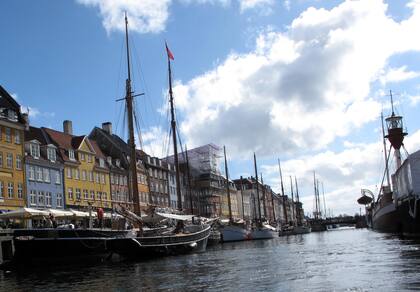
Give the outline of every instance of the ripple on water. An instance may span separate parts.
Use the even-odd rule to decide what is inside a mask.
[[[231,243],[209,248],[206,253],[171,257],[141,262],[104,263],[99,265],[85,265],[58,267],[45,267],[37,269],[26,269],[9,273],[0,272],[0,291],[53,291],[62,290],[95,291],[181,291],[201,290],[217,291],[392,291],[420,289],[420,241],[404,240],[367,230],[344,230],[278,238],[272,240]]]

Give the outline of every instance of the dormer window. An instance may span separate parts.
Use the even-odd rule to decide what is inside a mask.
[[[48,160],[52,161],[50,162],[55,162],[56,160],[56,153],[55,148],[51,147],[48,147],[47,150],[47,156]]]
[[[99,162],[100,167],[105,167],[105,163],[103,158],[101,158],[100,157]]]
[[[73,149],[70,149],[69,152],[69,159],[71,160],[75,160],[75,154]]]
[[[33,143],[31,143],[30,146],[30,153],[32,157],[38,159],[40,156],[40,148],[39,144]]]
[[[111,165],[112,165],[112,157],[108,156],[107,159],[108,164]]]
[[[17,116],[16,111],[12,110],[13,109],[8,109],[8,119],[13,121],[17,121]]]
[[[116,166],[119,167],[120,167],[120,160],[118,159],[116,159]]]

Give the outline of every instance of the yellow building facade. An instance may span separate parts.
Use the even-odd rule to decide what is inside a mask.
[[[100,207],[106,209],[112,209],[110,190],[110,175],[108,166],[104,156],[98,147],[93,146],[94,141],[91,142],[87,136],[75,136],[71,135],[71,129],[65,128],[64,133],[49,129],[45,130],[57,146],[64,161],[64,183],[65,203],[67,208],[73,208],[87,211],[90,205],[95,209]]]
[[[0,210],[14,210],[25,206],[26,198],[26,189],[24,171],[24,132],[25,122],[24,117],[20,111],[20,106],[7,92],[4,88],[0,86],[0,173]]]

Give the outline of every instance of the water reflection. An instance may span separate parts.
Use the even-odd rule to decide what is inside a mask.
[[[0,290],[19,291],[54,291],[59,290],[100,291],[179,290],[240,291],[389,291],[420,288],[420,242],[402,239],[366,230],[342,230],[285,237],[268,240],[231,243],[210,247],[206,253],[171,257],[140,262],[107,262],[97,265],[82,263],[73,266],[26,268],[8,273],[0,272]]]

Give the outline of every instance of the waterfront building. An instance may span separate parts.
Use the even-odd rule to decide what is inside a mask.
[[[15,210],[25,206],[26,195],[26,190],[24,174],[24,131],[27,119],[27,115],[21,113],[20,106],[4,88],[0,85],[0,211],[4,211]]]
[[[27,205],[29,207],[41,209],[53,208],[54,209],[64,209],[65,205],[63,181],[63,162],[57,152],[57,148],[50,140],[47,134],[41,128],[29,127],[25,134],[25,142],[24,146],[25,152],[25,169],[26,173]]]
[[[74,136],[72,130],[72,121],[64,121],[63,126],[63,132],[58,131],[46,128],[43,128],[58,150],[60,157],[63,161],[64,165],[64,180],[66,205],[71,208],[88,210],[90,206],[97,208],[111,209],[110,189],[109,168],[104,155],[96,145],[86,135],[78,136]]]
[[[232,217],[235,218],[239,218],[241,215],[239,211],[238,198],[238,193],[241,193],[240,192],[236,187],[233,181],[229,181],[229,187],[231,203],[231,207]],[[226,179],[224,178],[225,179],[224,183],[224,187],[225,191],[223,192],[222,193],[221,212],[221,216],[225,218],[229,218],[229,209],[228,196],[226,188]]]
[[[96,141],[101,150],[107,158],[108,164],[110,167],[110,180],[112,207],[115,208],[121,206],[129,209],[134,210],[133,200],[128,182],[130,181],[129,164],[129,146],[120,137],[112,132],[112,123],[108,122],[102,123],[102,128],[95,127],[90,133],[89,138]],[[140,209],[143,211],[147,209],[147,205],[150,201],[149,196],[148,178],[145,166],[137,154],[137,177]]]
[[[141,159],[147,172],[148,177],[149,189],[149,201],[150,203],[159,207],[170,207],[171,202],[169,191],[169,167],[174,169],[174,166],[172,165],[168,167],[168,163],[163,160],[156,157],[153,157],[146,153],[142,150],[137,150],[138,157]],[[176,190],[176,183],[175,188]]]
[[[187,151],[188,155],[188,168],[186,165],[186,157],[185,153],[180,153],[178,156],[180,165],[180,169],[182,169],[186,178],[189,169],[190,175],[190,190],[185,186],[184,196],[185,206],[190,209],[189,196],[192,196],[194,214],[209,217],[214,217],[221,216],[222,212],[222,205],[223,197],[226,196],[225,179],[221,174],[219,166],[221,155],[221,148],[213,144],[207,144]],[[164,159],[172,163],[174,159],[172,155]],[[184,185],[188,186],[188,180],[184,179]]]

